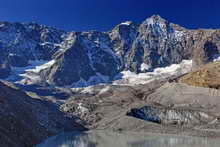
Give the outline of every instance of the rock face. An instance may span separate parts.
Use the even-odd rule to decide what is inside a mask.
[[[57,47],[56,44],[57,44],[61,43],[62,39],[62,35],[66,34],[63,31],[37,24],[33,23],[24,24],[20,23],[1,22],[0,29],[0,33],[1,43],[0,41],[1,50],[4,54],[5,58],[10,58],[10,61],[16,58],[20,57],[25,58],[22,60],[38,60],[42,59],[47,60],[51,58],[52,54],[52,52],[55,52]],[[17,65],[13,62],[12,66],[25,66],[25,61],[23,61],[23,64],[19,63]]]
[[[88,31],[90,32],[67,32],[49,27],[32,23],[25,24],[23,23],[18,23],[0,22],[0,48],[1,52],[0,59],[0,78],[5,78],[15,71],[13,71],[14,67],[23,67],[28,66],[32,61],[47,60],[45,61],[55,60],[54,64],[45,69],[42,69],[39,75],[42,81],[52,85],[61,86],[71,86],[75,87],[91,85],[104,82],[110,82],[122,71],[129,70],[138,73],[150,71],[158,67],[164,67],[173,64],[179,63],[185,59],[193,59],[195,68],[212,60],[219,52],[219,40],[220,30],[189,30],[178,25],[171,23],[157,15],[155,15],[138,24],[131,22],[125,22],[118,25],[108,32]]]
[[[193,60],[194,61],[193,64],[194,69],[196,69],[203,65],[208,63],[212,61],[217,57],[219,56],[220,46],[220,39],[219,41],[220,35],[220,31],[218,30],[208,30],[210,31],[204,30],[198,30],[196,34],[198,41],[194,47]]]
[[[8,147],[27,147],[32,146],[39,143],[45,139],[49,136],[54,135],[65,130],[83,130],[83,127],[79,125],[72,119],[67,117],[54,106],[48,102],[43,100],[38,99],[34,99],[28,96],[23,92],[18,89],[9,83],[0,82],[0,138],[1,146]]]
[[[30,60],[51,60],[52,56],[58,49],[59,44],[62,40],[62,36],[66,33],[63,31],[59,30],[41,25],[40,25],[33,23],[23,24],[25,23],[18,23],[0,22],[0,49],[1,53],[0,58],[0,78],[4,78],[8,77],[11,72],[11,68],[16,67],[23,67],[28,66]]]
[[[184,59],[190,59],[192,49],[187,46],[190,42],[188,40],[190,37],[187,30],[177,25],[171,23],[165,20],[158,16],[153,16],[145,20],[139,27],[137,31],[138,32],[134,42],[128,56],[129,56],[127,63],[128,63],[128,68],[126,69],[137,72],[146,71],[158,67],[163,67],[169,65],[173,63],[180,63]],[[142,64],[148,65],[148,68],[144,69],[140,69]]]
[[[61,47],[65,49],[63,52],[57,53],[55,60],[56,60],[55,64],[51,66],[51,68],[47,71],[46,71],[49,75],[46,77],[49,82],[54,84],[60,86],[70,85],[74,83],[88,81],[91,83],[95,84],[100,81],[100,82],[104,81],[106,82],[114,77],[119,71],[119,66],[118,61],[113,51],[109,46],[110,42],[108,35],[103,33],[97,32],[91,33],[70,33],[68,37],[69,39],[65,41]]]

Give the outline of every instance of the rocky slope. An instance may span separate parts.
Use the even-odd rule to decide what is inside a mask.
[[[62,105],[61,108],[64,112],[76,115],[84,121],[84,125],[91,129],[104,129],[118,131],[151,132],[152,133],[163,133],[183,135],[214,137],[220,137],[220,123],[219,119],[220,101],[219,99],[220,95],[219,91],[214,89],[189,86],[182,83],[168,82],[168,80],[158,80],[147,84],[136,86],[134,86],[99,85],[80,92],[81,94],[76,95],[71,98]],[[169,81],[174,81],[174,79],[170,79]]]
[[[198,30],[196,36],[197,34],[197,37],[198,41],[194,47],[193,60],[194,61],[193,65],[194,69],[196,69],[200,67],[200,66],[208,63],[214,60],[216,59],[214,58],[218,58],[219,54],[220,40],[219,41],[220,35],[220,31],[218,30]]]
[[[0,82],[0,138],[1,146],[8,147],[29,147],[39,143],[48,137],[48,136],[55,135],[66,130],[70,131],[71,130],[85,130],[81,125],[77,124],[73,118],[65,116],[55,105],[47,101],[40,99],[33,99],[17,88],[12,84],[5,82]]]
[[[202,67],[197,70],[186,75],[181,78],[180,81],[187,84],[195,86],[211,88],[219,89],[220,87],[220,62],[218,61],[219,62],[210,63]]]
[[[151,71],[158,67],[164,67],[173,64],[177,64],[184,60],[189,60],[193,59],[193,64],[195,68],[212,60],[219,54],[219,30],[189,30],[178,25],[171,23],[157,15],[155,15],[138,24],[131,22],[125,22],[118,25],[110,31],[106,32],[91,31],[87,32],[67,32],[49,27],[32,23],[27,24],[17,23],[1,22],[0,29],[0,47],[1,51],[0,62],[0,74],[1,78],[6,78],[13,82],[18,82],[24,84],[32,84],[41,83],[59,86],[66,86],[79,87],[97,84],[97,83],[110,82],[116,78],[120,72],[128,70],[132,72],[139,73]],[[39,69],[33,71],[33,67]]]

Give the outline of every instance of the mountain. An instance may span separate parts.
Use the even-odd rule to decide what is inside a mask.
[[[84,32],[69,32],[34,23],[20,23],[0,22],[0,78],[5,80],[0,81],[0,141],[2,146],[31,146],[43,140],[47,137],[65,131],[87,130],[83,127],[90,129],[107,129],[121,131],[131,131],[201,136],[220,137],[220,124],[219,77],[220,30],[205,29],[191,30],[172,23],[155,14],[139,24],[129,21],[120,24],[107,32],[92,31]]]
[[[130,21],[122,23],[118,25],[110,31],[106,32],[91,31],[87,32],[68,32],[45,26],[34,23],[18,23],[0,22],[0,48],[1,52],[0,59],[0,77],[7,80],[24,84],[43,84],[57,86],[63,86],[78,87],[92,85],[114,81],[115,79],[120,78],[120,74],[124,71],[130,71],[137,74],[152,71],[156,68],[161,67],[165,67],[174,64],[178,64],[185,60],[193,60],[193,67],[197,68],[201,65],[213,60],[219,54],[220,30],[190,30],[169,22],[157,15],[156,14],[139,24],[136,24]]]

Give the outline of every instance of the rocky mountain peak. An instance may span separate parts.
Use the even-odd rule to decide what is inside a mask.
[[[42,65],[45,73],[39,76],[50,84],[62,86],[70,85],[87,85],[92,83],[109,82],[116,76],[123,71],[129,71],[139,73],[151,71],[159,67],[165,67],[174,64],[178,64],[185,60],[189,60],[195,57],[202,60],[205,58],[210,59],[212,55],[218,53],[219,47],[219,41],[218,37],[220,32],[213,30],[189,30],[175,24],[169,22],[158,15],[154,15],[139,24],[129,21],[122,23],[118,25],[110,31],[106,32],[93,31],[83,32],[67,32],[57,29],[34,23],[10,23],[4,22],[0,23],[0,49],[2,54],[0,56],[0,76],[5,78],[15,72],[13,67],[29,67],[31,63],[43,60],[49,63],[54,63],[45,69],[45,65]],[[208,54],[206,50],[210,50],[216,46],[212,54]],[[198,57],[193,55],[197,53],[201,53]],[[194,58],[193,60],[197,62]]]
[[[135,24],[131,21],[128,21],[124,22],[118,25],[124,25],[129,26],[133,24]]]
[[[158,15],[154,15],[146,19],[143,23],[143,24],[153,26],[158,25],[162,25],[167,23],[169,22],[160,16]]]

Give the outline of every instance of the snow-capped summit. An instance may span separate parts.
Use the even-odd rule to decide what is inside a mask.
[[[154,15],[146,19],[143,23],[150,25],[152,25],[168,22],[160,16],[158,15]]]
[[[120,24],[121,25],[128,25],[128,26],[132,24],[134,22],[130,21],[127,21]]]
[[[139,24],[129,21],[119,24],[111,30],[107,32],[92,31],[82,32],[67,32],[57,29],[34,23],[19,23],[1,22],[0,25],[0,78],[7,78],[19,81],[28,81],[34,79],[29,76],[34,76],[36,81],[59,86],[69,86],[76,87],[80,85],[90,85],[105,82],[112,82],[122,71],[129,71],[136,74],[146,72],[150,72],[157,68],[166,67],[170,65],[180,63],[184,60],[190,60],[194,57],[193,61],[197,64],[202,64],[203,59],[213,59],[214,55],[219,54],[219,41],[220,31],[216,30],[189,30],[175,24],[169,22],[158,15],[154,15]],[[213,52],[209,49],[214,48]],[[32,69],[38,69],[38,71],[34,70]]]

